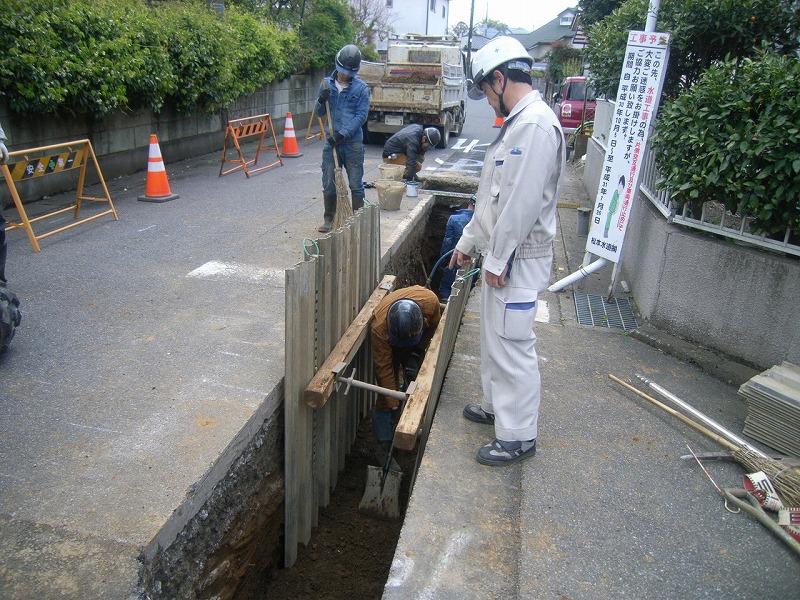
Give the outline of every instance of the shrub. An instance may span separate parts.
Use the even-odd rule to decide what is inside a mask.
[[[4,10],[0,12],[0,90],[12,111],[20,115],[67,114],[99,117],[116,111],[149,108],[156,112],[169,105],[181,111],[216,110],[253,91],[265,83],[286,77],[294,71],[299,48],[296,34],[256,20],[254,16],[235,9],[227,9],[224,20],[198,0],[156,3],[151,7],[142,0],[5,0]]]
[[[797,58],[783,57],[766,52],[757,58],[738,61],[731,59],[710,68],[689,91],[662,107],[653,141],[657,162],[664,177],[663,186],[671,190],[673,198],[681,204],[698,204],[710,200],[717,200],[733,213],[755,215],[754,227],[769,234],[781,235],[787,226],[800,232],[800,63]]]
[[[656,30],[671,33],[670,56],[664,87],[665,97],[674,97],[692,85],[708,67],[724,59],[726,55],[739,58],[756,56],[763,42],[777,52],[787,55],[799,46],[800,12],[795,8],[795,0],[661,0]],[[615,97],[622,67],[628,30],[644,30],[648,0],[628,0],[611,14],[588,30],[589,44],[586,51],[596,90],[610,99]]]

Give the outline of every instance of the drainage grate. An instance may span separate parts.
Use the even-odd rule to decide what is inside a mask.
[[[628,330],[635,329],[638,325],[627,299],[617,299],[609,303],[603,296],[584,294],[574,294],[578,324]]]

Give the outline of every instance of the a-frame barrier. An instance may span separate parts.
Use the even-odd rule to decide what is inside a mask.
[[[222,159],[219,176],[222,176],[240,169],[244,171],[248,179],[251,175],[279,164],[283,165],[279,150],[276,136],[271,118],[269,114],[260,115],[232,120],[228,122],[225,133]],[[258,146],[254,158],[248,161],[245,158],[239,141],[259,136]],[[249,167],[257,164],[262,150],[275,150],[277,159],[273,162],[254,169]],[[268,132],[271,136],[275,146],[264,146],[264,141]],[[237,157],[229,159],[226,154],[231,146],[236,149]],[[226,163],[233,163],[237,166],[225,170]]]
[[[39,240],[90,221],[110,214],[118,221],[118,216],[101,171],[91,143],[88,138],[64,143],[10,152],[8,163],[0,167],[20,217],[19,222],[9,221],[7,229],[25,229],[35,253],[40,251]],[[30,219],[16,187],[17,182],[67,171],[80,168],[75,202],[71,205]],[[32,224],[58,215],[72,210],[75,221],[65,226],[38,235],[34,232]],[[83,192],[85,183],[86,168],[89,158],[92,160],[105,195],[101,197],[84,196]],[[81,204],[83,200],[108,203],[108,210],[78,220],[80,216]],[[30,157],[38,153],[39,157]],[[22,160],[14,161],[15,157]]]

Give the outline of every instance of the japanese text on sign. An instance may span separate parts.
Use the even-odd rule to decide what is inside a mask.
[[[609,140],[601,174],[586,251],[616,263],[620,259],[625,232],[637,190],[640,167],[653,119],[657,111],[668,60],[669,35],[664,33],[630,31],[610,131]]]

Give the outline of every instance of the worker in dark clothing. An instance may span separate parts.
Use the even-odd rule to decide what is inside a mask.
[[[438,297],[430,290],[420,285],[398,289],[388,295],[375,307],[371,329],[373,360],[378,384],[384,388],[404,391],[407,384],[416,379],[426,349],[441,319],[441,309]],[[373,433],[378,446],[376,453],[379,463],[383,464],[390,448],[396,426],[399,421],[402,410],[401,401],[396,398],[380,395],[373,412]]]
[[[440,253],[442,257],[455,248],[462,235],[464,229],[471,219],[474,213],[475,202],[474,197],[469,200],[467,208],[459,210],[448,219]],[[443,271],[439,289],[439,297],[444,302],[448,301],[455,278],[457,267],[452,269],[446,264]]]
[[[5,271],[7,250],[5,233],[6,223],[4,216],[0,210],[0,355],[4,354],[14,335],[15,329],[21,323],[21,314],[19,310],[19,301],[14,293],[8,289]],[[5,144],[6,136],[0,125],[0,164],[6,164],[9,158],[9,154]]]
[[[431,145],[436,146],[441,139],[441,135],[437,129],[433,127],[424,128],[419,124],[411,124],[392,135],[385,143],[383,151],[383,163],[405,165],[404,179],[410,181],[418,180],[416,175],[421,169],[425,153]]]

